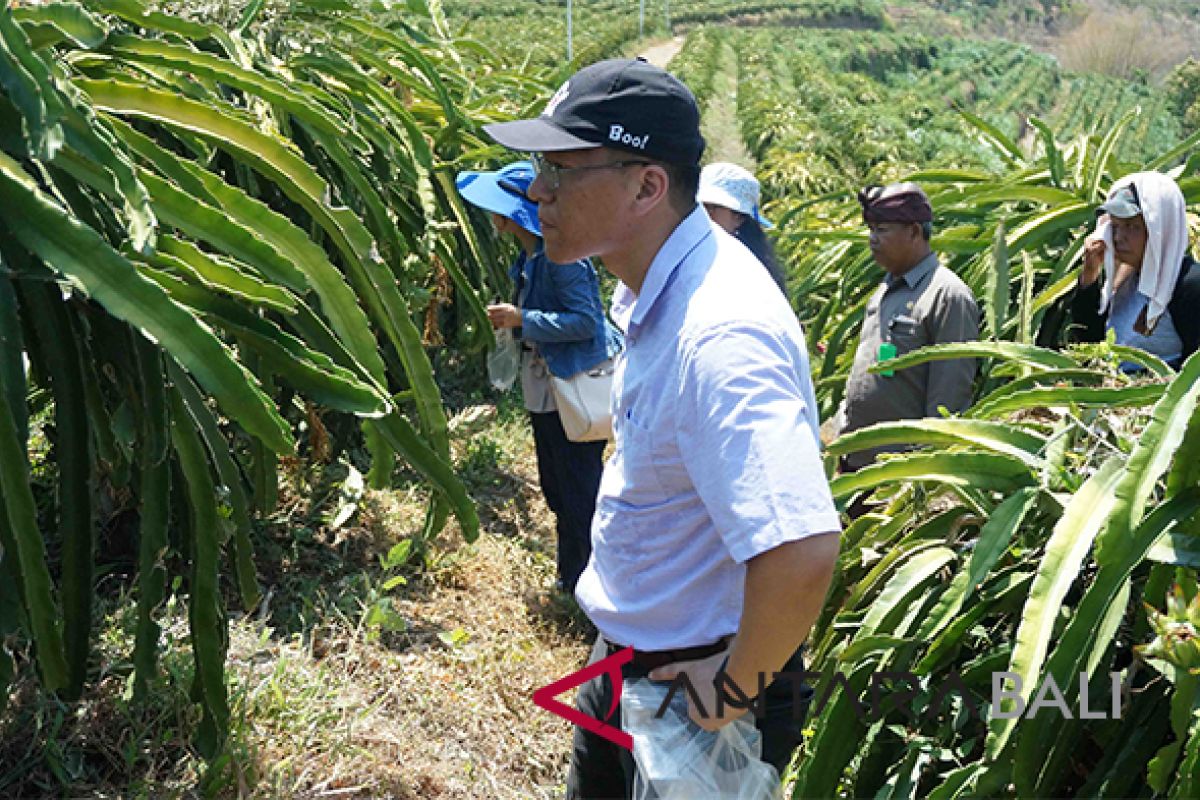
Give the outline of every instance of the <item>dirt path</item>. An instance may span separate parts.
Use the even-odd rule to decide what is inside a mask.
[[[731,45],[726,44],[719,55],[721,60],[714,83],[712,96],[709,100],[702,123],[702,130],[708,144],[707,151],[711,161],[727,161],[739,164],[752,171],[756,168],[756,161],[744,145],[737,117],[737,92],[739,73],[737,53]],[[665,69],[682,48],[686,37],[677,36],[669,40],[658,41],[642,48],[638,55],[651,63]]]
[[[725,43],[721,50],[716,74],[713,80],[712,94],[708,101],[702,122],[702,131],[708,144],[709,158],[714,162],[722,161],[736,163],[754,173],[757,164],[744,143],[737,114],[739,74],[739,65],[737,52],[731,44]]]
[[[641,52],[638,55],[654,65],[665,69],[670,61],[681,49],[685,40],[684,36],[677,36],[671,39],[658,42],[651,45]]]

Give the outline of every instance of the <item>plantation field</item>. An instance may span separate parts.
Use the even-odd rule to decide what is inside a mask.
[[[567,62],[567,27],[565,3],[546,4],[537,0],[504,0],[482,3],[465,0],[451,0],[445,4],[448,17],[463,34],[488,43],[508,62],[565,75],[574,69]],[[746,23],[831,26],[842,25],[871,28],[885,26],[884,3],[874,0],[677,0],[646,0],[644,24],[640,31],[647,38],[664,36],[676,30],[709,23],[718,24],[741,21]],[[573,64],[577,66],[626,53],[639,36],[639,6],[637,0],[582,0],[573,3]]]
[[[537,491],[531,444],[518,400],[487,389],[482,362],[490,340],[483,304],[512,291],[503,268],[510,254],[452,188],[455,173],[511,159],[482,135],[482,124],[536,112],[575,65],[639,48],[635,1],[574,2],[575,63],[565,60],[565,4],[518,0],[351,4],[347,0],[160,8],[137,0],[85,0],[0,8],[0,689],[0,796],[553,797],[561,793],[569,726],[532,706],[531,691],[578,666],[592,634],[570,600],[553,592],[553,523]],[[811,669],[846,675],[815,714],[786,784],[793,797],[1200,796],[1200,590],[1200,357],[1175,372],[1155,359],[1106,344],[1066,348],[1059,305],[1076,280],[1082,236],[1113,180],[1139,168],[1174,170],[1193,213],[1200,202],[1200,134],[1183,127],[1157,84],[1065,71],[1054,58],[1010,41],[922,35],[875,0],[680,0],[648,3],[644,45],[687,33],[670,67],[697,92],[716,158],[744,159],[761,177],[792,304],[806,331],[822,420],[832,417],[842,396],[867,298],[878,283],[853,195],[866,182],[921,180],[935,204],[935,248],[973,290],[985,314],[981,343],[914,354],[902,365],[967,353],[982,360],[972,408],[962,417],[878,426],[830,443],[829,463],[850,450],[904,442],[917,451],[832,480],[839,504],[873,493],[874,510],[847,527],[830,600],[811,637]],[[1121,722],[972,713],[1000,670],[1019,676],[1023,703],[1050,678],[1077,709],[1082,671],[1098,697],[1114,672],[1126,686]],[[978,21],[999,14],[1037,25],[1067,13],[1066,3],[922,3],[924,11]],[[866,720],[856,706],[881,670],[918,675],[912,705]],[[919,715],[950,679],[962,681],[963,701]],[[1146,367],[1134,377],[1117,368],[1123,359]]]
[[[763,166],[762,181],[772,197],[801,197],[893,177],[920,168],[994,168],[1003,163],[959,111],[970,111],[1022,146],[1036,146],[1037,132],[1029,118],[1040,118],[1063,140],[1107,132],[1130,110],[1139,113],[1118,145],[1117,158],[1135,162],[1175,145],[1183,132],[1162,91],[1101,76],[1065,74],[1052,58],[1011,43],[936,38],[891,32],[758,29],[750,31],[710,28],[693,34],[672,66],[705,98],[724,50],[736,53],[739,123],[752,154]]]
[[[929,38],[888,32],[705,29],[693,32],[672,66],[699,92],[711,112],[718,92],[729,92],[728,64],[736,64],[736,116],[770,198],[766,208],[788,267],[790,296],[818,356],[813,369],[823,419],[836,412],[868,298],[879,282],[852,193],[865,183],[911,178],[930,191],[936,215],[934,247],[974,291],[984,311],[983,343],[935,349],[909,363],[959,352],[983,357],[974,406],[963,419],[880,425],[829,444],[829,456],[884,444],[925,442],[922,452],[834,478],[834,495],[844,499],[873,487],[881,504],[847,529],[831,602],[814,633],[813,664],[848,678],[845,686],[832,685],[792,776],[794,797],[1140,796],[1152,790],[1180,798],[1195,790],[1200,728],[1191,714],[1196,679],[1177,670],[1193,658],[1170,644],[1166,617],[1145,608],[1173,607],[1172,620],[1196,613],[1195,562],[1180,551],[1199,532],[1195,476],[1200,360],[1192,358],[1180,377],[1148,361],[1149,377],[1133,380],[1112,371],[1120,350],[1103,344],[1063,354],[1057,303],[1074,283],[1083,231],[1112,177],[1142,168],[1175,168],[1190,204],[1199,201],[1194,134],[1187,139],[1157,91],[1100,76],[1064,74],[1051,59],[1011,43]],[[1025,701],[1044,680],[1079,676],[1081,669],[1094,691],[1113,672],[1133,691],[1125,711],[1142,725],[1163,715],[1172,722],[1151,729],[1152,746],[1120,722],[1090,724],[1056,715],[1007,719],[976,714],[966,700],[931,710],[947,681],[963,681],[976,702],[990,695],[992,675],[1002,671],[1019,676]],[[869,684],[882,670],[916,674],[912,703],[872,717],[863,714]],[[1082,696],[1078,679],[1064,694],[1068,706]]]

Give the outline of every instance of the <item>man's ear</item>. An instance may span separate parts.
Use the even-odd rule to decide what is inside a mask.
[[[669,196],[670,186],[669,176],[664,168],[656,164],[653,164],[644,169],[636,200],[637,204],[643,212],[649,211],[662,202],[666,202]]]

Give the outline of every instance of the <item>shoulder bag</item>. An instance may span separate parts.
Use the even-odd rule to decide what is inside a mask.
[[[610,402],[613,379],[613,366],[610,360],[590,369],[581,371],[568,378],[551,377],[552,390],[563,427],[568,439],[577,442],[611,440],[613,436]]]

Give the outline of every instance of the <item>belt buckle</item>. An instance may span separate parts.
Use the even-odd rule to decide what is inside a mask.
[[[606,638],[602,637],[605,645],[606,656],[611,656],[627,648],[626,646],[617,644]]]

